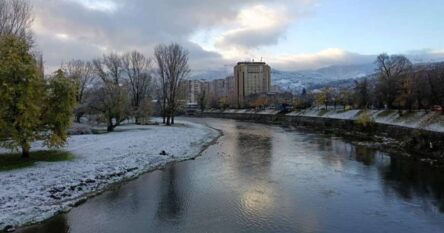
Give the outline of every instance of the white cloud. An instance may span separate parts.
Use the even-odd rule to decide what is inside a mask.
[[[273,51],[273,54],[266,54],[286,36],[288,28],[296,22],[312,15],[312,10],[316,8],[318,0],[250,0],[246,1],[230,0],[190,0],[184,1],[172,0],[28,0],[34,5],[35,17],[33,28],[35,33],[37,48],[42,51],[47,67],[57,67],[63,61],[74,59],[90,59],[108,52],[123,52],[136,49],[150,56],[156,44],[163,43],[178,42],[190,51],[192,69],[210,69],[228,64],[234,64],[236,61],[262,57],[273,66],[284,69],[306,69],[344,63],[356,63],[371,62],[370,56],[357,54],[339,49],[329,49],[309,54],[285,54],[285,51]],[[444,50],[416,52],[418,58],[444,59]]]
[[[333,65],[346,64],[360,64],[373,62],[376,56],[374,55],[364,55],[350,52],[337,48],[330,48],[314,53],[309,53],[290,55],[272,56],[267,58],[267,61],[272,64],[275,68],[279,69],[288,70],[294,70],[315,69]]]
[[[68,0],[74,2],[81,4],[84,7],[91,10],[105,12],[110,13],[114,12],[118,9],[118,5],[116,2],[109,0]]]
[[[231,24],[231,28],[225,31],[215,38],[214,45],[225,57],[235,57],[247,53],[251,50],[257,49],[263,46],[268,46],[277,44],[279,39],[284,35],[291,19],[285,7],[267,7],[264,5],[256,5],[249,8],[244,9],[240,11],[236,18]]]

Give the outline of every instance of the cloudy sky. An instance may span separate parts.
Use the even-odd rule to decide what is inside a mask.
[[[444,60],[444,4],[441,0],[262,0],[72,0],[29,0],[34,6],[34,22],[33,27],[38,48],[44,55],[46,67],[50,70],[71,59],[90,59],[98,57],[104,53],[137,50],[151,56],[154,47],[160,43],[179,42],[190,52],[192,70],[219,69],[241,60],[262,59],[275,68],[286,70],[312,69],[339,64],[356,64],[372,62],[376,54],[383,52],[407,54],[415,62]]]

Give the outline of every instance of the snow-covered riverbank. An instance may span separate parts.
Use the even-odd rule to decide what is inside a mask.
[[[112,184],[135,177],[143,173],[163,166],[171,162],[189,159],[197,156],[201,150],[219,134],[216,130],[194,123],[179,121],[179,125],[174,127],[156,126],[143,126],[129,125],[118,127],[115,132],[101,135],[80,135],[69,137],[68,144],[64,149],[74,154],[76,158],[71,161],[51,163],[37,163],[34,167],[10,171],[0,172],[0,231],[7,225],[17,226],[42,221],[62,211],[68,210],[76,203],[107,188]],[[39,143],[33,144],[33,150],[43,149]],[[162,150],[166,151],[169,155],[159,155]],[[0,148],[0,153],[7,151]]]
[[[304,110],[296,110],[285,115],[294,116],[319,118],[349,120],[355,120],[365,111],[376,123],[399,126],[417,129],[421,129],[438,132],[444,132],[444,115],[438,112],[434,112],[414,111],[410,112],[404,111],[404,115],[399,115],[398,110],[361,110],[357,109],[344,111],[340,107],[336,110],[331,109],[327,110],[319,110],[317,107]],[[228,109],[223,111],[219,110],[209,110],[205,113],[244,114],[273,115],[279,115],[279,110],[265,110],[257,111],[250,109]]]

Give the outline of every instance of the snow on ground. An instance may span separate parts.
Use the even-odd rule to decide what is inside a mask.
[[[158,126],[146,126],[126,125],[116,128],[116,132],[98,135],[77,135],[69,138],[68,143],[64,149],[75,154],[75,160],[51,163],[45,162],[39,162],[33,167],[17,170],[0,172],[0,231],[7,225],[15,226],[42,221],[62,211],[66,211],[77,202],[98,191],[102,191],[114,183],[135,177],[145,172],[165,165],[170,162],[188,159],[197,156],[204,146],[211,141],[218,135],[217,131],[198,124],[178,120],[179,125],[174,127]],[[43,149],[39,143],[33,144],[33,150]],[[162,150],[166,151],[169,155],[159,155]],[[0,153],[8,152],[0,147]]]
[[[397,110],[367,110],[367,112],[377,123],[394,125],[412,128],[416,128],[440,132],[444,132],[444,115],[437,112],[414,111],[410,113],[404,112],[403,116],[400,116]],[[310,108],[312,109],[301,110],[297,110],[287,114],[290,116],[295,116],[314,117],[338,119],[351,120],[356,120],[359,115],[365,111],[361,110],[349,110],[345,111],[340,108],[336,110],[331,109],[327,110],[320,110],[316,108]],[[248,114],[253,114],[274,115],[279,113],[275,110],[265,110],[259,111],[243,109],[235,110],[237,109],[228,109],[222,112],[227,113]],[[207,112],[215,112],[213,113],[221,112],[220,110],[211,110]]]
[[[444,132],[444,117],[441,113],[435,112],[414,111],[410,113],[406,112],[401,116],[399,114],[397,110],[367,110],[367,112],[377,123],[394,125],[412,128],[416,128],[440,132]],[[350,110],[346,111],[338,110],[327,110],[329,111],[313,109],[306,110],[296,111],[287,115],[300,116],[319,117],[336,119],[355,120],[363,110]]]

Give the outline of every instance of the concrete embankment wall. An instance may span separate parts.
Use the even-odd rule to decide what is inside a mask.
[[[302,127],[319,131],[358,138],[367,139],[374,139],[383,137],[395,139],[397,147],[402,150],[410,152],[415,156],[422,158],[438,159],[444,162],[444,133],[421,129],[380,123],[374,123],[370,126],[364,127],[356,123],[356,120],[346,119],[338,119],[321,117],[303,116],[288,115],[282,114],[245,113],[227,112],[206,112],[202,113],[203,117],[223,118],[269,124],[277,124],[287,126]]]

